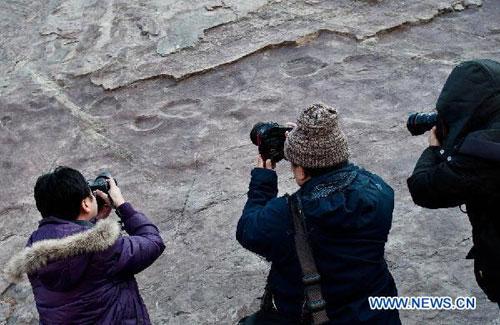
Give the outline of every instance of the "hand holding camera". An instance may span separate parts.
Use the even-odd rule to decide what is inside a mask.
[[[102,172],[97,176],[95,180],[91,180],[87,181],[90,188],[93,193],[95,193],[98,203],[98,209],[100,215],[101,211],[105,211],[109,208],[109,209],[118,207],[125,202],[120,190],[117,185],[116,181],[109,172]]]
[[[97,190],[93,192],[96,200],[98,201],[98,211],[96,217],[98,220],[107,218],[110,214],[112,210],[112,204],[107,194],[99,190]]]
[[[109,187],[108,195],[111,200],[112,205],[113,203],[114,208],[116,208],[125,203],[125,201],[122,195],[121,191],[117,185],[115,179],[111,178],[107,180]]]
[[[440,146],[440,142],[436,133],[437,132],[437,128],[435,125],[430,131],[428,139],[429,143],[429,146]]]
[[[256,159],[256,167],[258,168],[273,169],[276,167],[276,163],[272,162],[271,159],[264,160],[260,154],[259,154]]]

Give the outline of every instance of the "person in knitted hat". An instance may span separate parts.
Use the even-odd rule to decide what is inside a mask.
[[[272,263],[268,278],[265,297],[259,311],[242,319],[239,324],[312,324],[316,314],[325,310],[329,324],[400,324],[398,310],[371,310],[368,297],[386,296],[397,296],[396,286],[384,258],[384,248],[391,225],[394,202],[394,190],[378,176],[359,167],[349,161],[349,152],[347,139],[340,126],[337,110],[324,104],[314,104],[303,110],[284,142],[284,156],[291,164],[291,170],[299,189],[290,197],[286,195],[278,197],[278,181],[274,162],[257,157],[257,166],[252,170],[247,201],[237,226],[236,238],[243,247],[265,258]],[[316,304],[317,309],[311,310],[304,291],[310,290],[310,285],[305,286],[302,280],[302,269],[297,252],[294,224],[289,202],[300,198],[308,241],[320,279],[319,283],[324,304]]]

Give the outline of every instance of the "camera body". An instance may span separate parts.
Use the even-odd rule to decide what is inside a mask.
[[[93,180],[87,180],[87,184],[88,184],[92,192],[99,190],[107,194],[108,194],[110,187],[108,181],[107,183],[107,179],[113,179],[113,178],[110,172],[106,171],[99,173],[98,176]],[[96,196],[98,206],[99,210],[105,203],[99,196]],[[117,185],[117,182],[115,178],[115,182]]]
[[[264,160],[270,159],[274,163],[278,162],[284,158],[284,144],[286,137],[285,133],[292,130],[292,127],[281,126],[276,122],[259,122],[254,125],[250,133],[250,136],[252,143],[258,146],[259,153]]]
[[[96,180],[87,180],[87,182],[91,190],[92,191],[99,190],[107,194],[109,190],[109,184],[106,179],[113,179],[113,178],[110,172],[106,171],[99,173],[98,176],[94,179]]]

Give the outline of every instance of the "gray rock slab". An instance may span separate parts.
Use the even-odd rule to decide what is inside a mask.
[[[232,324],[241,317],[257,309],[269,264],[243,249],[235,242],[235,228],[242,209],[256,150],[248,138],[253,123],[266,120],[293,121],[302,107],[317,101],[338,107],[354,162],[381,175],[396,191],[396,206],[386,256],[401,295],[474,296],[478,299],[476,311],[401,311],[403,324],[498,324],[498,306],[488,301],[474,281],[471,261],[463,259],[471,245],[468,218],[457,209],[427,210],[413,205],[405,182],[426,142],[426,137],[410,137],[404,125],[409,112],[431,110],[449,72],[459,61],[482,57],[500,60],[500,4],[496,1],[335,1],[202,1],[197,3],[178,1],[31,1],[11,0],[0,2],[1,29],[0,58],[0,218],[0,266],[23,245],[39,219],[33,199],[33,187],[37,177],[60,164],[80,169],[89,179],[105,168],[116,174],[126,198],[152,218],[160,228],[168,248],[159,260],[137,277],[154,324]],[[37,323],[37,315],[28,282],[13,287],[1,280],[0,323]],[[281,194],[296,190],[286,161],[277,166]]]
[[[48,6],[43,2],[36,1],[20,12],[18,1],[10,1],[3,5],[7,13],[15,15],[5,21],[0,27],[12,28],[16,37],[11,38],[10,44],[33,39],[38,40],[37,49],[30,48],[34,55],[26,54],[25,60],[37,60],[47,73],[57,79],[90,74],[92,82],[107,89],[114,89],[141,80],[163,75],[178,79],[235,61],[265,48],[288,42],[300,42],[321,30],[347,35],[356,39],[363,39],[385,32],[402,25],[424,23],[443,13],[480,5],[479,1],[434,0],[414,1],[302,1],[217,1],[209,0],[194,3],[190,1],[84,1],[80,0],[60,1],[53,0]],[[30,26],[15,26],[29,18]],[[21,51],[25,50],[24,45],[14,44]],[[17,14],[21,20],[15,20]]]

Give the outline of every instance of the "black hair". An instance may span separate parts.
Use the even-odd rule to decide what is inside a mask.
[[[91,190],[82,174],[78,170],[63,166],[59,166],[53,172],[42,175],[37,180],[34,190],[34,195],[37,208],[40,212],[43,218],[51,216],[68,220],[74,220],[79,216],[81,203],[83,199],[91,196]]]
[[[304,171],[307,176],[314,177],[326,174],[335,170],[345,167],[348,163],[347,159],[346,161],[340,163],[333,166],[331,166],[320,168],[307,168],[303,167]],[[293,164],[295,167],[299,165]]]

